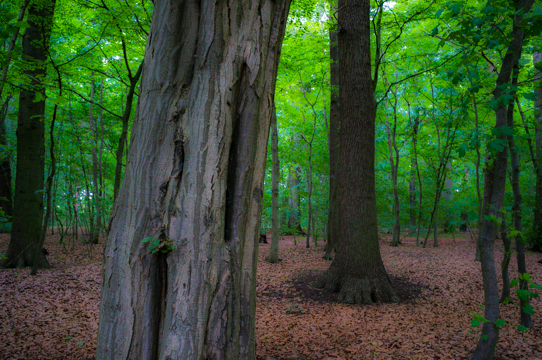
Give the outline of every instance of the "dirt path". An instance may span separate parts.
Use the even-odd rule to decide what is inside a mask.
[[[311,284],[330,264],[322,259],[321,247],[305,249],[300,241],[296,247],[290,237],[280,243],[280,264],[269,264],[265,261],[270,245],[260,245],[257,283],[258,297],[256,327],[258,359],[463,359],[473,351],[479,336],[479,329],[471,329],[472,312],[483,313],[479,305],[483,304],[479,264],[473,261],[474,246],[469,240],[459,239],[455,245],[451,239],[441,239],[439,248],[416,248],[409,238],[397,249],[381,243],[384,262],[401,298],[401,303],[370,306],[348,305],[337,302],[337,296],[312,288]],[[27,270],[0,270],[0,359],[93,359],[95,351],[101,277],[101,245],[90,247],[78,244],[73,249],[59,245],[57,236],[49,236],[46,243],[52,268],[30,277]],[[539,297],[531,302],[537,312],[533,320],[535,327],[523,335],[516,329],[518,314],[517,301],[502,308],[502,317],[507,321],[498,344],[497,359],[542,359],[542,302]],[[541,258],[542,254],[528,254],[528,267],[535,282],[542,283],[542,265],[535,262]],[[0,235],[0,254],[7,249],[9,235]],[[502,259],[502,245],[497,245],[497,260]],[[517,271],[514,259],[510,267],[511,278]]]

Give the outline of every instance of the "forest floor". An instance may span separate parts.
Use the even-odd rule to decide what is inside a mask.
[[[475,244],[464,236],[456,239],[440,238],[440,248],[416,248],[413,238],[406,238],[398,249],[388,246],[389,239],[384,238],[381,243],[382,256],[388,272],[398,291],[401,301],[393,304],[351,305],[338,302],[336,294],[328,294],[310,286],[330,264],[322,259],[322,247],[306,249],[300,236],[296,247],[291,236],[280,242],[280,264],[266,263],[270,245],[261,244],[258,265],[256,334],[257,359],[465,359],[475,349],[481,329],[471,327],[472,312],[482,313],[483,296],[480,265],[474,260]],[[0,270],[0,359],[93,359],[95,355],[99,310],[102,256],[102,245],[84,246],[79,243],[72,248],[71,243],[65,247],[58,244],[58,234],[47,237],[46,246],[52,268],[40,271],[37,276],[29,276],[29,270]],[[533,318],[534,328],[522,333],[516,329],[519,317],[517,296],[513,302],[501,307],[501,317],[507,321],[500,334],[496,359],[542,359],[542,298],[531,301],[536,312]],[[528,253],[527,266],[535,283],[542,283],[542,254]],[[0,254],[7,250],[9,235],[2,234],[0,238]],[[497,240],[496,257],[499,263],[503,256],[502,243]],[[518,276],[514,257],[510,265],[511,279]]]

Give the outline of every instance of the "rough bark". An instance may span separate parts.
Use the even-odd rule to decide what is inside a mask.
[[[339,298],[346,302],[371,304],[377,301],[399,301],[381,259],[377,227],[374,162],[375,154],[375,129],[376,107],[374,96],[374,85],[371,74],[370,27],[370,1],[345,0],[338,3],[338,41],[340,64],[340,99],[341,129],[339,155],[339,161],[337,165],[337,207],[342,210],[338,213],[339,228],[337,232],[341,242],[337,249],[336,256],[329,268],[319,280],[318,285],[327,291],[339,293]]]
[[[189,1],[168,2],[156,0],[146,52],[137,113],[134,121],[124,180],[112,213],[111,227],[105,252],[97,352],[97,359],[255,359],[254,321],[256,298],[255,283],[264,171],[277,68],[290,0],[245,0],[233,2]],[[149,255],[149,245],[140,241],[147,237],[173,243],[174,251]]]
[[[476,171],[476,183],[478,211],[477,228],[476,242],[476,246],[475,261],[480,261],[480,253],[478,244],[479,242],[479,237],[481,233],[482,216],[483,204],[483,200],[481,191],[480,176],[481,154],[480,150],[479,135],[480,128],[479,127],[479,121],[478,106],[476,98],[476,94],[472,94],[475,119],[475,134],[476,150],[477,158],[475,167]],[[473,80],[471,78],[470,82],[472,88],[474,85]]]
[[[24,73],[29,80],[28,84],[20,91],[17,133],[17,160],[12,225],[12,234],[6,260],[3,265],[7,267],[21,267],[32,266],[41,234],[43,213],[44,169],[45,148],[44,137],[45,89],[43,83],[46,72],[46,62],[55,4],[55,0],[50,0],[46,2],[33,2],[29,5],[28,14],[28,20],[29,26],[26,30],[23,37],[23,60],[29,63],[29,68]],[[43,252],[38,260],[40,267],[51,267]]]
[[[503,203],[506,179],[508,151],[508,146],[504,145],[501,151],[493,153],[489,153],[484,173],[484,197],[482,227],[479,242],[481,264],[484,288],[485,317],[488,321],[483,324],[482,335],[474,352],[470,359],[493,359],[500,329],[494,323],[500,318],[499,295],[494,256],[494,244],[498,226],[496,219],[500,218],[500,213]],[[503,84],[510,83],[513,67],[521,55],[524,33],[519,25],[522,20],[522,15],[516,15],[514,21],[510,43],[502,63],[493,94],[495,99],[499,99],[503,93]],[[501,129],[507,125],[507,107],[505,103],[500,101],[496,110],[496,119],[495,130],[497,134],[502,134],[499,140],[506,141],[506,137]],[[517,8],[528,12],[532,7],[534,0],[522,0],[517,3]]]
[[[330,42],[330,56],[331,60],[330,69],[330,80],[331,90],[328,143],[330,163],[329,184],[329,199],[327,239],[326,243],[324,259],[328,260],[332,260],[332,253],[337,246],[339,241],[338,232],[337,184],[336,178],[339,149],[340,144],[339,137],[340,122],[339,97],[339,61],[338,46],[337,31],[336,26],[329,30]]]
[[[272,162],[273,162],[272,169],[272,235],[270,253],[268,260],[271,263],[277,263],[279,260],[279,217],[278,213],[279,207],[279,186],[280,168],[278,148],[278,126],[275,108],[274,108],[271,120],[271,140]]]

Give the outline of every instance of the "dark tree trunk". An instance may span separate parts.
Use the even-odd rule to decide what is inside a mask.
[[[339,161],[337,165],[337,207],[342,210],[338,213],[338,222],[341,226],[336,230],[340,240],[335,259],[319,281],[319,286],[330,292],[339,292],[339,298],[348,303],[373,303],[377,301],[399,301],[382,261],[379,246],[377,226],[374,163],[375,149],[375,128],[376,106],[374,96],[374,85],[371,74],[370,27],[370,4],[368,0],[361,1],[343,0],[338,3],[338,41],[340,64],[340,96],[341,132],[340,136]]]
[[[485,169],[483,216],[481,232],[479,240],[479,246],[484,289],[485,317],[488,321],[484,322],[480,339],[471,359],[482,360],[493,359],[500,329],[494,324],[500,317],[498,284],[497,280],[494,255],[494,243],[498,228],[497,218],[499,219],[504,197],[507,167],[508,148],[505,144],[501,151],[488,154]],[[522,21],[522,15],[517,15],[514,19],[511,41],[504,58],[502,64],[493,94],[495,99],[500,99],[503,94],[503,85],[510,83],[513,67],[521,55],[524,33],[518,24]],[[495,133],[502,134],[498,140],[506,142],[506,137],[503,133],[503,127],[507,126],[507,105],[499,100],[496,117]],[[524,0],[517,3],[517,8],[527,12],[531,9],[534,0]]]
[[[271,143],[272,159],[273,163],[272,168],[272,235],[270,253],[268,261],[271,263],[277,263],[279,260],[279,218],[278,214],[279,206],[279,187],[280,167],[278,149],[278,126],[275,107],[273,110],[271,121]]]
[[[144,64],[142,62],[134,76],[129,76],[130,84],[125,103],[125,108],[122,119],[122,129],[116,152],[116,163],[114,185],[114,200],[117,196],[121,186],[123,171],[122,173],[124,154],[124,150],[128,137],[129,122],[131,114],[131,112],[136,86],[141,75]]]
[[[300,183],[301,172],[301,168],[297,165],[294,172],[290,169],[288,177],[288,185],[290,192],[289,202],[290,214],[288,220],[288,229],[287,234],[295,236],[305,234],[301,226],[301,213],[299,209],[299,198],[298,191]]]
[[[501,237],[503,242],[504,250],[504,254],[503,259],[501,263],[501,273],[503,285],[503,288],[500,299],[500,303],[502,303],[506,300],[510,298],[510,286],[509,271],[508,271],[512,253],[511,246],[511,241],[508,235],[507,229],[506,216],[502,213],[501,233]]]
[[[340,102],[339,97],[339,61],[337,31],[336,26],[329,31],[330,41],[330,56],[331,60],[330,69],[331,100],[330,101],[329,134],[328,140],[330,164],[329,186],[329,201],[327,238],[324,259],[328,260],[332,260],[332,253],[337,246],[339,240],[337,230],[338,232],[337,183],[336,177],[339,149],[340,112],[339,107]]]
[[[536,178],[535,185],[535,201],[533,221],[533,225],[530,236],[530,241],[536,251],[542,251],[542,79],[536,82],[535,90],[537,94],[537,98],[535,104],[535,146],[534,155],[536,158],[536,162],[534,162]],[[542,61],[542,53],[538,52],[533,55],[533,63],[536,64]],[[535,71],[535,76],[542,77],[542,71]]]
[[[3,212],[3,216],[6,221],[10,221],[13,214],[12,207],[12,193],[11,184],[12,180],[11,169],[11,152],[9,150],[1,152],[0,157],[0,208]],[[10,95],[1,106],[0,111],[0,144],[4,149],[9,149],[6,134],[5,121],[7,114],[11,97]]]
[[[409,186],[409,220],[410,225],[408,234],[413,236],[416,232],[416,173],[416,160],[413,153],[411,157],[410,181]],[[414,142],[414,139],[411,140]]]
[[[222,2],[208,1],[197,2],[156,0],[146,53],[139,102],[133,127],[125,177],[112,212],[111,227],[105,251],[97,353],[97,359],[255,359],[255,345],[256,267],[265,161],[279,56],[290,0],[275,0]],[[163,244],[170,243],[176,248],[165,253],[150,254],[148,244],[140,241],[148,236],[158,240]]]
[[[521,275],[527,273],[525,257],[525,249],[521,235],[523,232],[522,224],[521,205],[522,198],[520,188],[520,166],[519,157],[514,137],[511,135],[508,136],[508,144],[510,151],[510,158],[512,171],[511,178],[511,184],[514,200],[512,209],[513,215],[514,229],[519,232],[515,237],[516,243],[517,258],[518,272],[520,276],[519,283],[520,290],[527,291],[529,284]],[[519,296],[520,300],[520,323],[527,328],[532,328],[533,325],[531,315],[523,310],[525,306],[529,306],[529,297]],[[514,129],[514,122],[513,118],[514,108],[514,103],[512,100],[508,106],[507,119],[507,126]],[[513,70],[513,75],[512,86],[517,86],[519,71],[518,64],[516,63]],[[511,91],[511,95],[515,97],[516,95],[515,91]]]
[[[42,81],[46,73],[46,63],[51,29],[53,22],[55,0],[50,0],[46,2],[32,2],[29,7],[28,14],[29,27],[25,32],[23,38],[23,59],[31,64],[30,69],[24,72],[29,80],[28,86],[20,92],[17,134],[17,158],[15,188],[12,225],[12,235],[7,255],[8,259],[3,264],[7,267],[24,267],[33,265],[42,227],[44,188],[44,164],[45,152],[44,137],[45,89]],[[51,267],[44,254],[38,259],[40,267]]]

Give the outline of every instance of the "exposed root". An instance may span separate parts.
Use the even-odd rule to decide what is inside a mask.
[[[323,289],[328,292],[339,292],[339,300],[347,303],[356,304],[373,304],[377,302],[398,302],[399,298],[396,293],[394,288],[387,276],[383,276],[372,279],[366,278],[362,279],[347,275],[342,278],[339,277],[337,272],[330,269],[316,282],[316,287]]]

